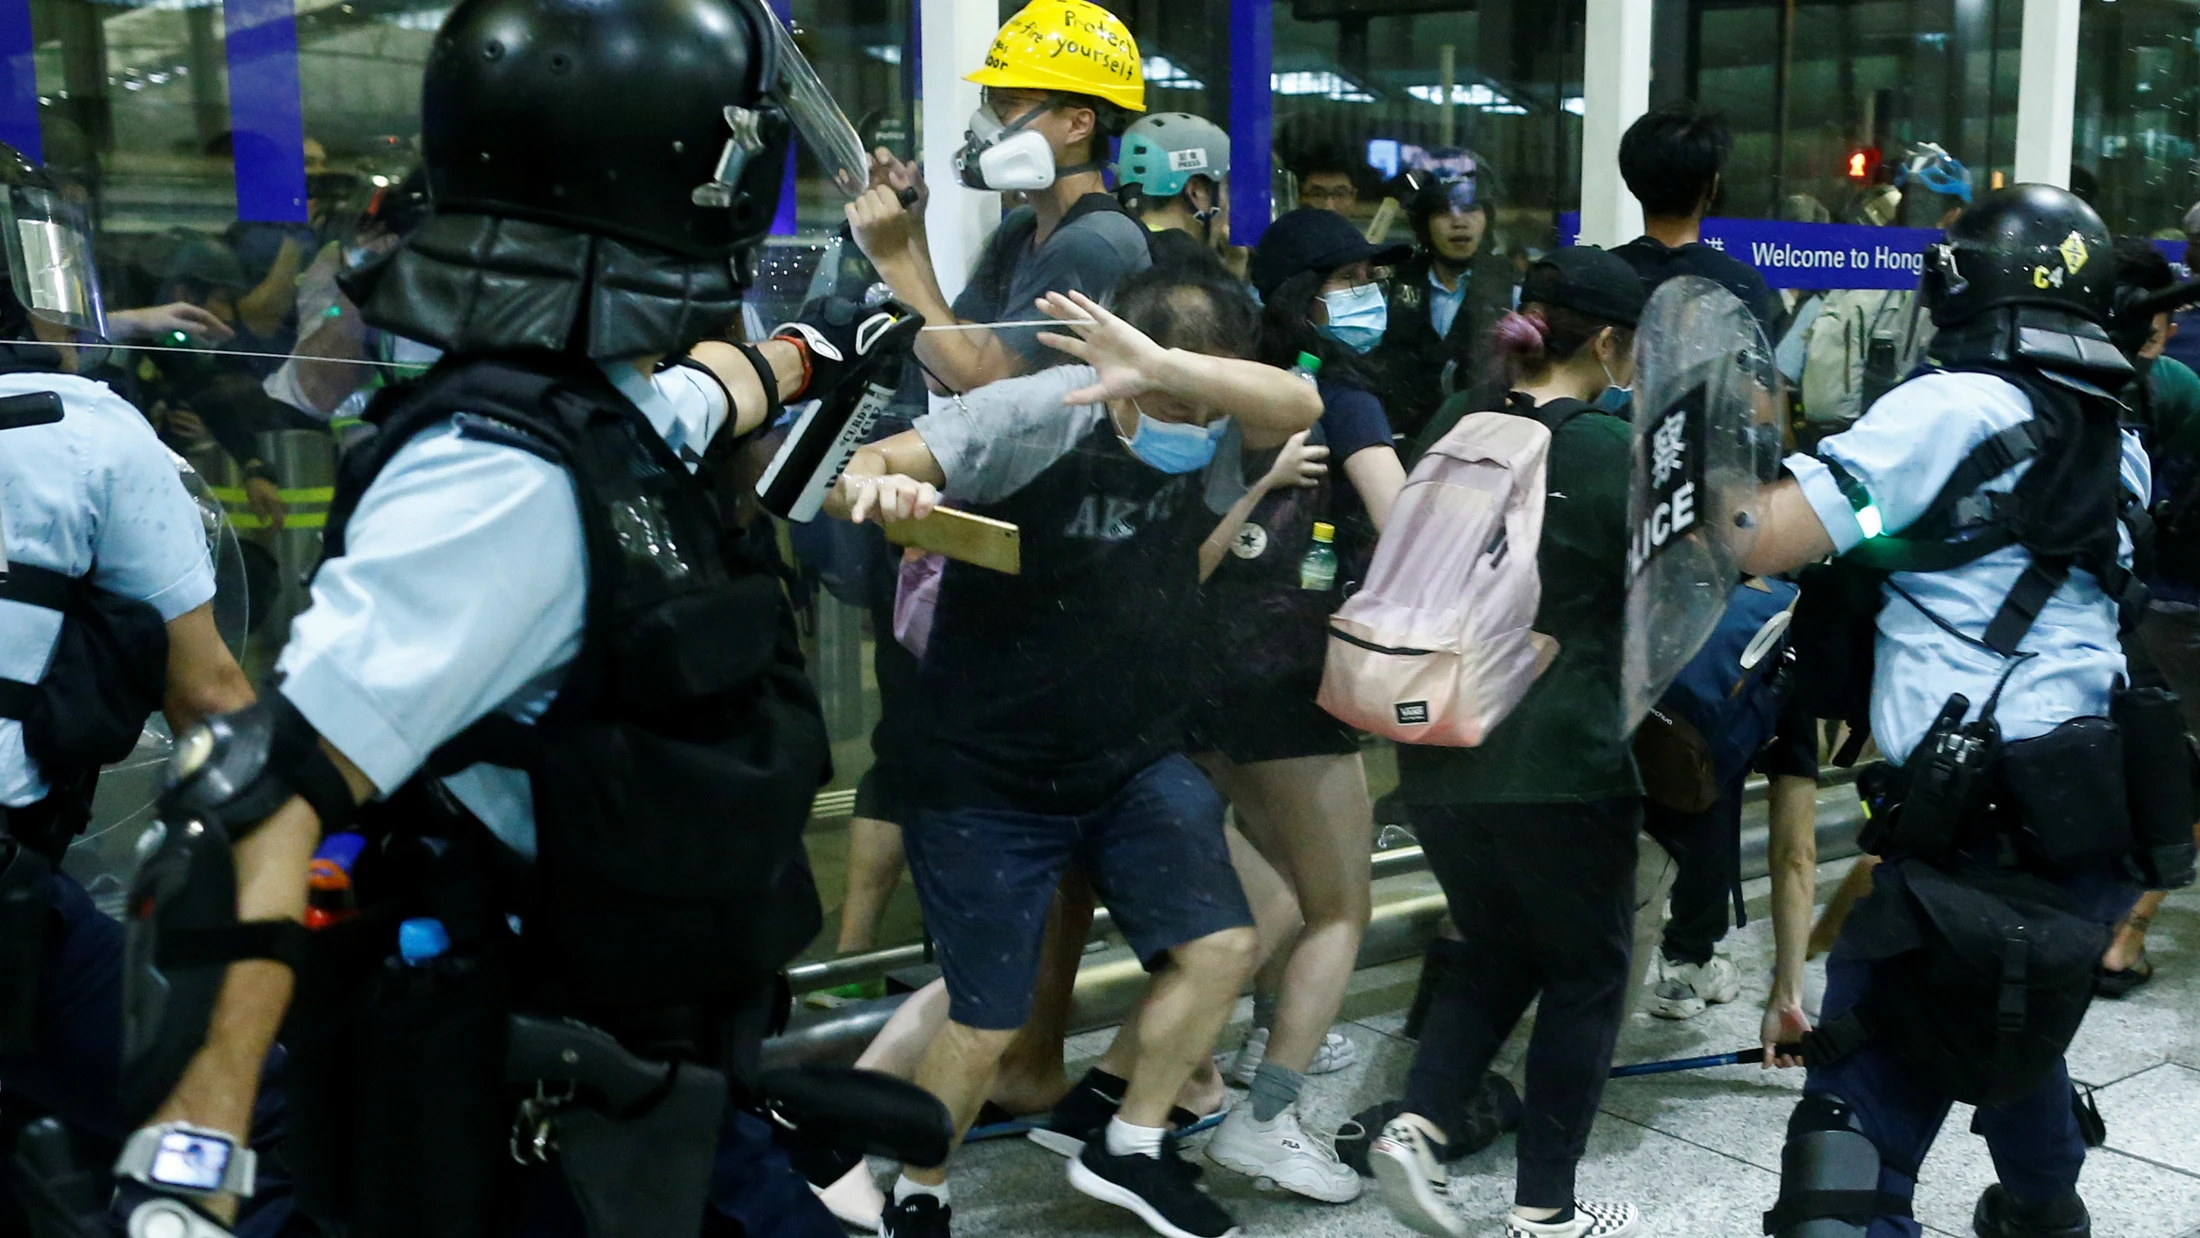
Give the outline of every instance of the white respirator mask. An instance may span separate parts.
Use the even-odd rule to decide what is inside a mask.
[[[1058,177],[1052,149],[1044,134],[1024,127],[1048,108],[1041,104],[1005,126],[984,106],[972,113],[964,144],[956,158],[956,167],[962,183],[970,188],[993,191],[1029,191],[1049,188]]]

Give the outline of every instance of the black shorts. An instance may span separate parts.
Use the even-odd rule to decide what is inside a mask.
[[[1348,755],[1359,751],[1358,732],[1317,705],[1313,692],[1291,692],[1262,687],[1238,691],[1212,691],[1204,693],[1191,721],[1189,752],[1219,752],[1237,765],[1321,755]]]
[[[1146,767],[1105,803],[1084,815],[1063,815],[988,808],[922,809],[904,827],[904,846],[927,929],[936,944],[950,999],[950,1018],[967,1027],[1002,1031],[1021,1027],[1030,1016],[1048,908],[1065,872],[1074,864],[1085,874],[1119,930],[1149,971],[1159,966],[1171,949],[1253,921],[1228,853],[1222,800],[1198,769],[1182,756],[1170,756]]]

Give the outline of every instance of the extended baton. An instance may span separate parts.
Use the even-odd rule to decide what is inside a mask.
[[[1764,1050],[1761,1044],[1736,1051],[1705,1056],[1614,1066],[1609,1073],[1610,1079],[1689,1071],[1708,1068],[1761,1062]],[[1775,1045],[1775,1055],[1802,1058],[1805,1047],[1803,1043]]]

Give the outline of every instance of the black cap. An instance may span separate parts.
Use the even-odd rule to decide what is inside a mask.
[[[1644,282],[1625,260],[1594,246],[1570,246],[1553,251],[1529,266],[1520,295],[1521,305],[1533,303],[1568,309],[1603,321],[1629,327],[1637,324],[1649,295]]]
[[[1290,278],[1308,271],[1324,271],[1362,261],[1380,266],[1395,265],[1412,256],[1411,246],[1371,244],[1349,220],[1327,209],[1304,207],[1286,213],[1271,224],[1250,257],[1249,275],[1255,288],[1264,299]]]

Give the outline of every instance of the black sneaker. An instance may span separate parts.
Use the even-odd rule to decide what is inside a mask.
[[[880,1238],[949,1238],[951,1208],[932,1195],[917,1194],[902,1202],[889,1201],[881,1214]]]
[[[1140,1154],[1116,1155],[1107,1152],[1105,1140],[1097,1136],[1087,1142],[1081,1154],[1069,1163],[1068,1179],[1073,1188],[1086,1195],[1133,1212],[1163,1238],[1238,1238],[1243,1233],[1229,1214],[1198,1187],[1196,1168],[1180,1159],[1174,1138],[1165,1139],[1162,1157],[1156,1158]]]
[[[1119,1110],[1128,1082],[1094,1067],[1062,1099],[1044,1122],[1028,1131],[1028,1140],[1069,1159],[1079,1156],[1088,1141],[1098,1137]],[[1173,1134],[1181,1138],[1203,1133],[1221,1124],[1230,1108],[1227,1095],[1221,1107],[1204,1117],[1179,1107],[1172,1107],[1169,1118]]]
[[[2024,1204],[2010,1197],[2002,1186],[1997,1183],[1988,1187],[1979,1199],[1974,1214],[1974,1232],[1981,1238],[2091,1238],[2090,1215],[2076,1192],[2045,1204]]]

